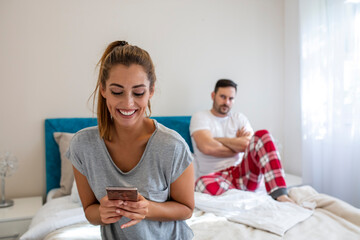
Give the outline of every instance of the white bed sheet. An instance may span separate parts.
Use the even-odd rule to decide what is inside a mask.
[[[22,235],[19,239],[42,239],[48,234],[52,231],[70,225],[82,222],[88,222],[84,214],[82,206],[78,203],[73,202],[70,195],[63,197],[57,198],[46,202],[33,218],[29,227],[29,230]]]
[[[227,220],[225,217],[219,217],[212,213],[207,213],[199,210],[195,210],[192,218],[187,221],[194,233],[194,240],[216,240],[220,239],[233,240],[249,239],[256,240],[305,240],[312,239],[340,240],[344,239],[355,240],[360,239],[360,209],[354,207],[338,199],[322,194],[317,193],[313,188],[307,186],[290,189],[290,197],[299,203],[302,202],[315,202],[316,208],[312,216],[304,221],[299,223],[286,232],[283,237],[272,233]],[[49,234],[44,240],[86,239],[100,239],[100,232],[99,227],[91,225],[88,223],[82,223],[59,229]]]
[[[214,208],[200,210],[199,202],[203,204],[209,201],[209,205],[216,203],[218,197],[204,196],[196,194],[197,207],[192,216],[187,222],[193,231],[195,240],[216,239],[268,239],[272,240],[289,239],[360,239],[360,210],[338,199],[322,194],[317,193],[314,189],[308,186],[291,188],[288,195],[300,205],[306,203],[305,205],[316,207],[312,215],[303,221],[300,221],[293,226],[287,226],[289,227],[283,236],[264,230],[264,227],[254,226],[252,228],[250,223],[242,224],[237,220],[218,212],[214,212]],[[46,203],[33,219],[29,229],[20,239],[42,239],[51,240],[74,239],[100,239],[100,230],[98,226],[94,226],[88,223],[79,202],[74,202],[72,196],[68,196],[54,199]],[[233,193],[229,192],[228,195],[234,198],[236,193],[232,196]],[[204,201],[200,201],[202,196]],[[284,222],[287,222],[287,216]]]
[[[195,205],[197,209],[204,212],[213,213],[217,216],[224,217],[228,220],[240,223],[260,229],[266,230],[282,236],[289,228],[311,216],[312,211],[303,208],[294,204],[288,203],[282,203],[275,201],[267,195],[263,193],[256,193],[237,190],[231,190],[220,196],[211,196],[207,194],[195,193]],[[21,239],[41,239],[51,232],[58,229],[69,225],[86,222],[83,210],[79,203],[72,201],[71,196],[68,196],[51,200],[45,204],[32,221],[29,231],[23,235]],[[196,211],[193,218],[188,221],[190,226],[196,219]]]

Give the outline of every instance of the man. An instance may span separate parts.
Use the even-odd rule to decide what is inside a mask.
[[[230,80],[226,79],[221,79],[216,82],[215,88],[211,95],[213,102],[212,109],[194,114],[191,120],[190,129],[194,151],[195,161],[195,171],[196,177],[195,190],[213,195],[219,195],[230,189],[237,189],[255,191],[259,185],[263,175],[264,177],[266,190],[275,200],[293,202],[287,195],[287,189],[284,177],[284,172],[281,166],[280,157],[273,142],[272,138],[268,131],[262,130],[254,132],[247,118],[242,113],[232,113],[231,110],[237,91],[237,84]]]

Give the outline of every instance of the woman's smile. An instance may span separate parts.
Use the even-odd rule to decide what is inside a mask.
[[[134,114],[137,110],[122,110],[118,109],[118,112],[121,112],[119,113],[126,116],[130,116]]]
[[[145,72],[144,71],[142,66],[134,64],[129,66],[125,66],[120,64],[115,66],[110,70],[109,77],[106,83],[105,89],[102,89],[102,96],[106,99],[106,103],[109,111],[112,116],[115,123],[116,124],[126,127],[134,126],[145,118],[145,111],[148,106],[148,103],[153,94],[149,87],[150,83]]]

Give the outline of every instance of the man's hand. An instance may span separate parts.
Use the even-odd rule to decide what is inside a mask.
[[[245,131],[247,130],[243,127],[237,131],[236,136],[236,137],[240,138],[238,137],[245,137],[250,138],[252,135],[252,133],[248,131]]]
[[[199,150],[204,154],[209,155],[216,157],[232,157],[241,152],[244,152],[248,145],[252,134],[251,132],[245,130],[244,127],[236,132],[236,137],[232,138],[214,138],[209,130],[199,130],[193,133],[193,137]]]
[[[242,129],[237,130],[235,138],[214,138],[225,146],[229,148],[233,151],[237,153],[242,152],[244,152],[248,145],[251,137],[252,135],[252,133],[248,131],[246,131],[245,127],[240,128]]]
[[[207,130],[199,130],[193,133],[192,136],[198,148],[203,154],[221,158],[228,157],[232,157],[238,154],[217,139],[213,137],[211,131],[206,129]]]

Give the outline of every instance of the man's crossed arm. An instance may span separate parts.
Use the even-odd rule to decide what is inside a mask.
[[[209,155],[216,157],[230,157],[234,156],[240,152],[244,152],[249,143],[250,138],[252,135],[252,133],[248,132],[243,128],[236,132],[236,137],[232,138],[214,138],[209,130],[199,130],[193,133],[193,137],[199,150],[204,154]]]

